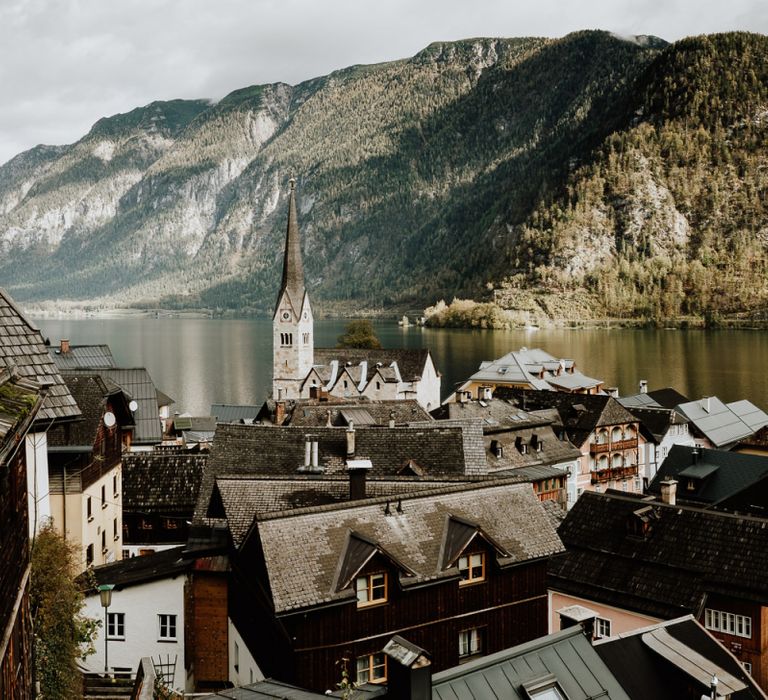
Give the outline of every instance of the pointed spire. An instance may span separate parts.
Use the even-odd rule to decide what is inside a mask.
[[[284,291],[287,291],[289,299],[296,313],[300,312],[305,290],[301,250],[295,200],[295,179],[291,178],[289,182],[290,187],[288,219],[285,248],[282,281],[277,303],[279,303]]]

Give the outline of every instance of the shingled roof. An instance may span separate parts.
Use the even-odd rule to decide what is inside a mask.
[[[13,452],[18,443],[16,439],[18,430],[28,421],[33,420],[40,408],[39,398],[41,391],[39,385],[27,379],[19,378],[13,378],[8,370],[0,367],[0,465],[6,459],[7,453]]]
[[[53,361],[48,353],[48,349],[38,328],[25,317],[6,291],[0,287],[0,367],[7,367],[17,373],[18,377],[26,378],[42,386],[49,384],[44,403],[36,418],[36,423],[47,427],[50,422],[70,420],[79,416],[80,412]]]
[[[184,515],[191,519],[197,500],[203,473],[208,457],[205,453],[173,452],[131,452],[123,455],[123,507],[126,512]]]
[[[403,381],[412,381],[421,377],[423,371],[430,353],[427,348],[411,349],[360,349],[314,348],[314,366],[329,366],[333,360],[338,361],[340,370],[350,364],[350,369],[364,361],[367,361],[367,370],[370,378],[376,370],[378,364],[383,369],[396,362]]]
[[[548,573],[551,588],[599,602],[666,619],[689,613],[698,614],[708,591],[764,603],[768,602],[768,521],[678,505],[674,506],[620,495],[585,492],[573,506],[558,531],[567,549],[566,554],[551,560]],[[645,529],[638,527],[640,519],[646,525]]]
[[[326,426],[330,414],[331,425],[346,426],[351,420],[355,426],[370,425],[387,426],[391,418],[396,424],[400,425],[416,421],[431,421],[431,417],[416,400],[369,401],[369,400],[353,402],[346,400],[335,402],[319,401],[315,399],[293,401],[286,408],[287,419],[285,424],[296,426]]]
[[[402,497],[399,511],[384,498],[260,516],[247,538],[258,537],[265,561],[273,603],[277,614],[341,600],[354,600],[355,593],[351,587],[338,589],[338,574],[346,557],[351,533],[373,544],[389,559],[402,567],[401,584],[407,586],[459,575],[456,567],[441,569],[443,543],[451,515],[478,525],[504,552],[496,557],[500,566],[512,565],[548,556],[562,551],[562,545],[529,484],[470,484]],[[308,537],[297,537],[297,533],[308,533]]]
[[[294,476],[304,473],[346,475],[346,430],[342,428],[312,427],[279,427],[254,425],[220,424],[211,451],[196,510],[196,518],[203,517],[209,503],[215,476],[227,474],[252,474]],[[356,457],[372,460],[371,477],[397,476],[411,460],[417,464],[426,476],[481,474],[486,471],[481,428],[477,425],[442,425],[436,421],[416,427],[374,428],[355,428]],[[318,470],[304,469],[307,441],[318,442]]]
[[[61,371],[81,369],[102,369],[115,367],[115,362],[109,346],[105,344],[97,345],[69,345],[67,350],[62,350],[61,346],[54,348],[50,348],[49,352],[57,367]]]
[[[637,419],[617,400],[609,395],[587,395],[548,391],[523,390],[506,387],[497,387],[494,394],[500,398],[512,399],[524,410],[529,411],[553,408],[557,410],[562,426],[566,431],[571,442],[578,447],[584,444],[595,429],[599,427],[631,423],[636,423]]]

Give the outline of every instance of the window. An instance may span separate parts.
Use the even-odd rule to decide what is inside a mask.
[[[459,572],[461,576],[460,585],[466,585],[480,582],[485,580],[485,554],[481,552],[480,553],[466,554],[459,557],[458,564]]]
[[[109,612],[107,616],[107,635],[108,639],[125,639],[125,613],[113,613]]]
[[[107,550],[106,539],[106,529],[103,529],[101,533],[101,538],[102,554],[106,554]]]
[[[304,345],[308,345],[309,343],[309,333],[306,333],[306,332],[302,334],[303,342]]]
[[[595,619],[594,635],[596,639],[605,638],[611,636],[611,620],[603,618],[597,617]]]
[[[159,624],[159,641],[176,641],[177,637],[177,616],[174,614],[158,614]]]
[[[356,579],[357,607],[362,607],[387,602],[387,574],[383,572],[361,576]]]
[[[292,339],[292,333],[280,333],[281,341],[281,346],[292,346],[293,342]]]
[[[122,549],[122,559],[129,559],[130,557],[130,550],[126,549]]]
[[[744,661],[743,664],[745,670],[747,674],[752,675],[752,664],[749,662]]]
[[[92,509],[92,499],[90,496],[87,498],[86,505],[86,510],[87,518],[89,522],[93,520]]]
[[[164,519],[164,528],[168,530],[173,530],[178,529],[179,525],[178,521],[174,518],[168,518]]]
[[[747,638],[752,638],[752,622],[751,617],[709,609],[705,609],[705,629],[719,632]]]
[[[86,549],[86,566],[92,566],[94,559],[94,549],[93,544],[89,544]]]
[[[237,673],[239,670],[240,661],[239,658],[239,646],[237,642],[238,641],[234,641],[234,669]]]
[[[141,530],[152,530],[153,528],[152,522],[148,519],[145,518],[141,518],[140,521],[139,526]]]
[[[106,498],[106,485],[102,485],[101,488],[101,493],[102,509],[106,508],[108,504]]]
[[[113,475],[113,496],[116,497],[119,495],[118,486],[118,475],[114,474],[116,475]]]
[[[387,668],[386,655],[382,652],[357,657],[356,668],[356,683],[359,685],[367,683],[382,683],[386,681],[387,675]]]
[[[113,538],[116,542],[119,538],[119,534],[118,519],[114,517],[113,524]]]
[[[459,658],[462,659],[473,656],[478,655],[483,653],[483,630],[480,628],[472,628],[474,629],[465,630],[459,633]]]

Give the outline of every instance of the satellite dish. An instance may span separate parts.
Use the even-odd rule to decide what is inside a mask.
[[[138,404],[136,400],[131,400],[129,403],[129,408],[131,412],[136,412],[138,408]]]
[[[107,428],[111,428],[115,426],[116,422],[115,415],[111,412],[107,412],[104,414],[103,421]]]

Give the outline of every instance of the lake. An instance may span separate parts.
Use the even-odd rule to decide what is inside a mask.
[[[443,374],[443,397],[478,368],[481,361],[493,359],[521,346],[541,347],[557,357],[573,358],[583,372],[621,390],[621,394],[636,393],[639,379],[647,379],[651,390],[671,385],[692,399],[715,394],[726,402],[746,398],[763,408],[768,408],[768,332],[740,330],[566,329],[501,331],[401,328],[393,321],[373,323],[385,348],[429,348],[439,371]],[[157,386],[176,400],[175,410],[208,415],[212,403],[261,404],[270,390],[272,341],[271,321],[263,319],[235,320],[139,317],[122,319],[72,319],[34,320],[54,346],[63,337],[75,344],[107,343],[120,367],[147,367]],[[323,320],[315,323],[316,347],[333,347],[346,322],[342,320]]]

